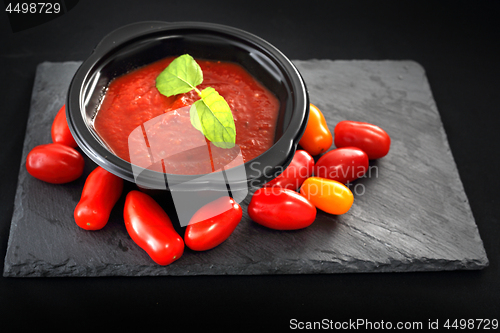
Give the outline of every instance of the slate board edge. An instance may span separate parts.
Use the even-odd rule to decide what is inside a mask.
[[[17,180],[15,197],[14,202],[13,214],[10,226],[6,255],[4,261],[4,269],[3,276],[8,276],[11,269],[11,265],[8,261],[9,251],[11,248],[13,235],[18,221],[22,219],[24,210],[19,208],[23,205],[21,198],[22,196],[22,188],[20,185],[25,174],[22,172],[25,167],[29,147],[27,145],[28,141],[26,137],[30,122],[32,118],[31,118],[34,95],[40,79],[39,74],[41,67],[50,62],[42,62],[37,65],[35,72],[35,80],[33,84],[32,92],[30,100],[30,107],[25,128],[25,135],[23,143],[23,148]]]
[[[400,261],[388,262],[363,262],[364,269],[359,267],[360,263],[357,261],[358,267],[350,267],[348,262],[317,262],[309,263],[292,260],[277,260],[262,264],[253,265],[252,271],[257,267],[261,271],[259,275],[289,275],[355,273],[394,273],[469,270],[479,270],[485,268],[479,260],[454,261],[443,259],[422,261],[416,266]],[[202,265],[189,269],[191,270],[178,269],[174,266],[164,266],[160,267],[152,266],[120,265],[120,271],[127,270],[127,276],[133,277],[148,276],[188,276],[231,275],[250,276],[255,275],[247,271],[244,266],[240,267],[232,266],[217,266],[209,267]],[[113,265],[105,265],[89,268],[84,268],[68,263],[64,265],[52,266],[44,262],[38,270],[29,274],[24,274],[21,265],[18,270],[16,266],[11,266],[9,271],[4,272],[4,277],[92,277],[115,276],[124,276],[113,269]],[[286,270],[281,269],[286,266]]]
[[[431,97],[429,103],[438,115],[438,120],[440,124],[440,133],[446,148],[446,153],[451,161],[454,172],[457,176],[458,185],[460,188],[465,200],[464,204],[471,219],[474,223],[473,225],[477,235],[478,240],[481,245],[482,252],[485,260],[475,260],[479,269],[483,269],[489,266],[489,260],[480,233],[465,190],[460,173],[451,149],[446,131],[443,124],[441,115],[437,106],[434,95],[427,77],[427,73],[424,67],[419,62],[408,59],[406,60],[382,60],[376,62],[391,62],[410,63],[420,68],[425,79],[423,82],[429,91]],[[364,60],[354,60],[351,62],[358,62]],[[333,61],[331,60],[319,60],[322,61]]]
[[[427,87],[431,97],[430,101],[431,105],[438,114],[438,120],[440,123],[440,132],[444,143],[447,148],[446,151],[451,161],[453,170],[457,176],[457,181],[465,200],[464,204],[471,219],[474,223],[473,224],[478,240],[481,245],[482,253],[484,257],[484,260],[475,260],[477,265],[478,265],[478,269],[483,269],[489,266],[489,262],[482,238],[479,231],[474,215],[471,208],[469,200],[463,184],[461,176],[450,146],[447,134],[442,121],[441,115],[438,110],[436,102],[429,82],[427,76],[425,68],[419,63],[415,61],[411,60],[407,60],[404,62],[409,62],[420,67],[422,71],[425,78],[424,83]]]
[[[451,149],[446,131],[439,111],[429,82],[427,77],[427,73],[424,66],[423,66],[417,61],[409,59],[402,59],[394,60],[390,59],[382,60],[358,59],[346,60],[348,59],[335,59],[337,60],[327,59],[312,58],[305,60],[292,60],[293,63],[309,62],[328,63],[362,64],[365,62],[375,62],[380,64],[387,63],[411,64],[418,67],[422,71],[423,79],[424,77],[423,83],[427,89],[430,95],[429,106],[437,113],[437,121],[439,121],[439,131],[446,149],[446,153],[452,164],[451,166],[457,177],[458,185],[464,197],[464,205],[470,218],[474,222],[473,224],[476,234],[476,239],[481,247],[483,259],[473,259],[474,263],[470,265],[464,265],[464,268],[454,268],[457,269],[483,269],[489,266],[489,262],[482,238],[481,236],[471,208],[470,203],[464,188],[460,173]],[[465,268],[467,267],[476,267],[474,268]],[[463,261],[467,261],[466,257]],[[452,261],[444,261],[449,263]],[[432,270],[430,269],[422,269],[425,270]]]
[[[30,99],[30,107],[25,128],[25,135],[23,143],[23,148],[17,180],[15,197],[14,202],[13,215],[11,221],[9,232],[6,255],[4,261],[4,269],[3,276],[12,276],[8,273],[12,270],[12,265],[8,262],[9,252],[11,248],[13,234],[14,234],[17,221],[21,220],[23,215],[24,209],[20,209],[23,205],[21,198],[23,190],[19,184],[22,184],[22,179],[28,175],[28,173],[23,171],[26,167],[26,158],[30,150],[28,146],[27,131],[32,120],[31,116],[32,112],[35,92],[40,84],[40,78],[39,74],[43,66],[54,64],[72,64],[80,66],[83,62],[81,61],[77,61],[55,62],[45,61],[38,64],[35,71],[35,80],[33,84],[32,93]]]

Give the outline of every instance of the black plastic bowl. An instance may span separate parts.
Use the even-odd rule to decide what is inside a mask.
[[[235,28],[216,24],[193,22],[140,22],[119,28],[108,35],[97,45],[93,52],[77,71],[71,83],[67,99],[67,117],[70,130],[82,151],[97,164],[112,173],[130,182],[136,182],[131,164],[113,154],[100,139],[93,127],[93,121],[106,88],[111,80],[134,69],[169,56],[177,56],[187,53],[196,58],[200,58],[235,62],[241,65],[277,96],[281,104],[274,145],[260,156],[239,166],[225,171],[231,180],[231,190],[260,186],[271,179],[288,165],[293,157],[298,143],[305,129],[309,112],[309,101],[307,89],[301,75],[289,59],[271,44],[252,34]],[[140,174],[142,187],[157,188],[164,187],[167,178],[166,190],[173,185],[188,184],[186,190],[208,190],[220,188],[221,177],[219,172],[204,176],[164,174],[149,170],[145,170]]]

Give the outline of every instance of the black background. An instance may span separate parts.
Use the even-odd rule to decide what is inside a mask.
[[[0,317],[4,326],[10,321],[20,326],[36,324],[38,328],[81,328],[98,329],[105,323],[128,326],[133,323],[142,323],[144,330],[160,322],[159,330],[206,328],[241,330],[249,329],[288,329],[290,318],[306,321],[329,319],[340,321],[362,318],[374,321],[420,321],[454,319],[467,318],[500,318],[499,230],[499,158],[498,137],[500,94],[500,48],[499,1],[275,1],[81,1],[64,15],[41,25],[13,34],[6,13],[0,13],[0,131],[2,146],[0,150],[0,254],[2,271],[7,245],[18,173],[36,66],[39,62],[84,60],[104,35],[125,24],[145,20],[180,21],[201,21],[225,24],[246,30],[271,42],[291,59],[326,59],[415,60],[424,67],[467,195],[491,265],[481,271],[454,271],[448,272],[262,276],[131,277],[87,278],[0,278]]]

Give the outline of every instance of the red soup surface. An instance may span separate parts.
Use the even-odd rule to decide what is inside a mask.
[[[200,98],[194,91],[169,97],[160,94],[155,85],[157,77],[176,57],[169,57],[130,72],[111,81],[94,120],[94,127],[100,137],[117,156],[140,167],[173,174],[203,174],[218,170],[224,166],[228,168],[248,161],[262,154],[274,144],[275,132],[279,108],[279,100],[272,93],[248,73],[243,67],[234,63],[196,59],[203,72],[203,83],[196,88],[200,90],[210,86],[217,90],[227,101],[232,111],[236,129],[236,147],[231,149],[222,149],[208,143],[201,132],[195,129],[191,124],[189,114],[189,107]]]

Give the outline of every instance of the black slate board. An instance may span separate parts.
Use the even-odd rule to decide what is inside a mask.
[[[413,61],[346,61],[310,60],[294,61],[306,81],[312,102],[323,111],[331,130],[338,121],[346,119],[371,122],[384,128],[392,138],[391,152],[385,157],[372,163],[371,175],[355,182],[353,189],[355,196],[354,205],[346,215],[334,216],[319,211],[316,221],[307,229],[285,232],[266,229],[251,221],[246,213],[249,197],[242,203],[245,212],[242,220],[231,237],[217,248],[204,252],[195,252],[187,249],[179,260],[168,266],[157,266],[128,236],[122,220],[123,197],[116,206],[106,227],[98,232],[85,231],[76,226],[72,216],[86,176],[96,166],[87,158],[84,176],[72,183],[63,185],[46,184],[30,176],[25,169],[25,156],[34,146],[50,142],[50,128],[53,117],[64,101],[71,78],[80,62],[43,63],[38,66],[34,86],[4,270],[4,276],[14,277],[65,276],[128,276],[254,274],[289,274],[367,272],[426,271],[466,269],[481,269],[488,266],[488,260],[458,174],[436,106],[422,67]],[[127,189],[134,188],[134,184],[127,184]]]

